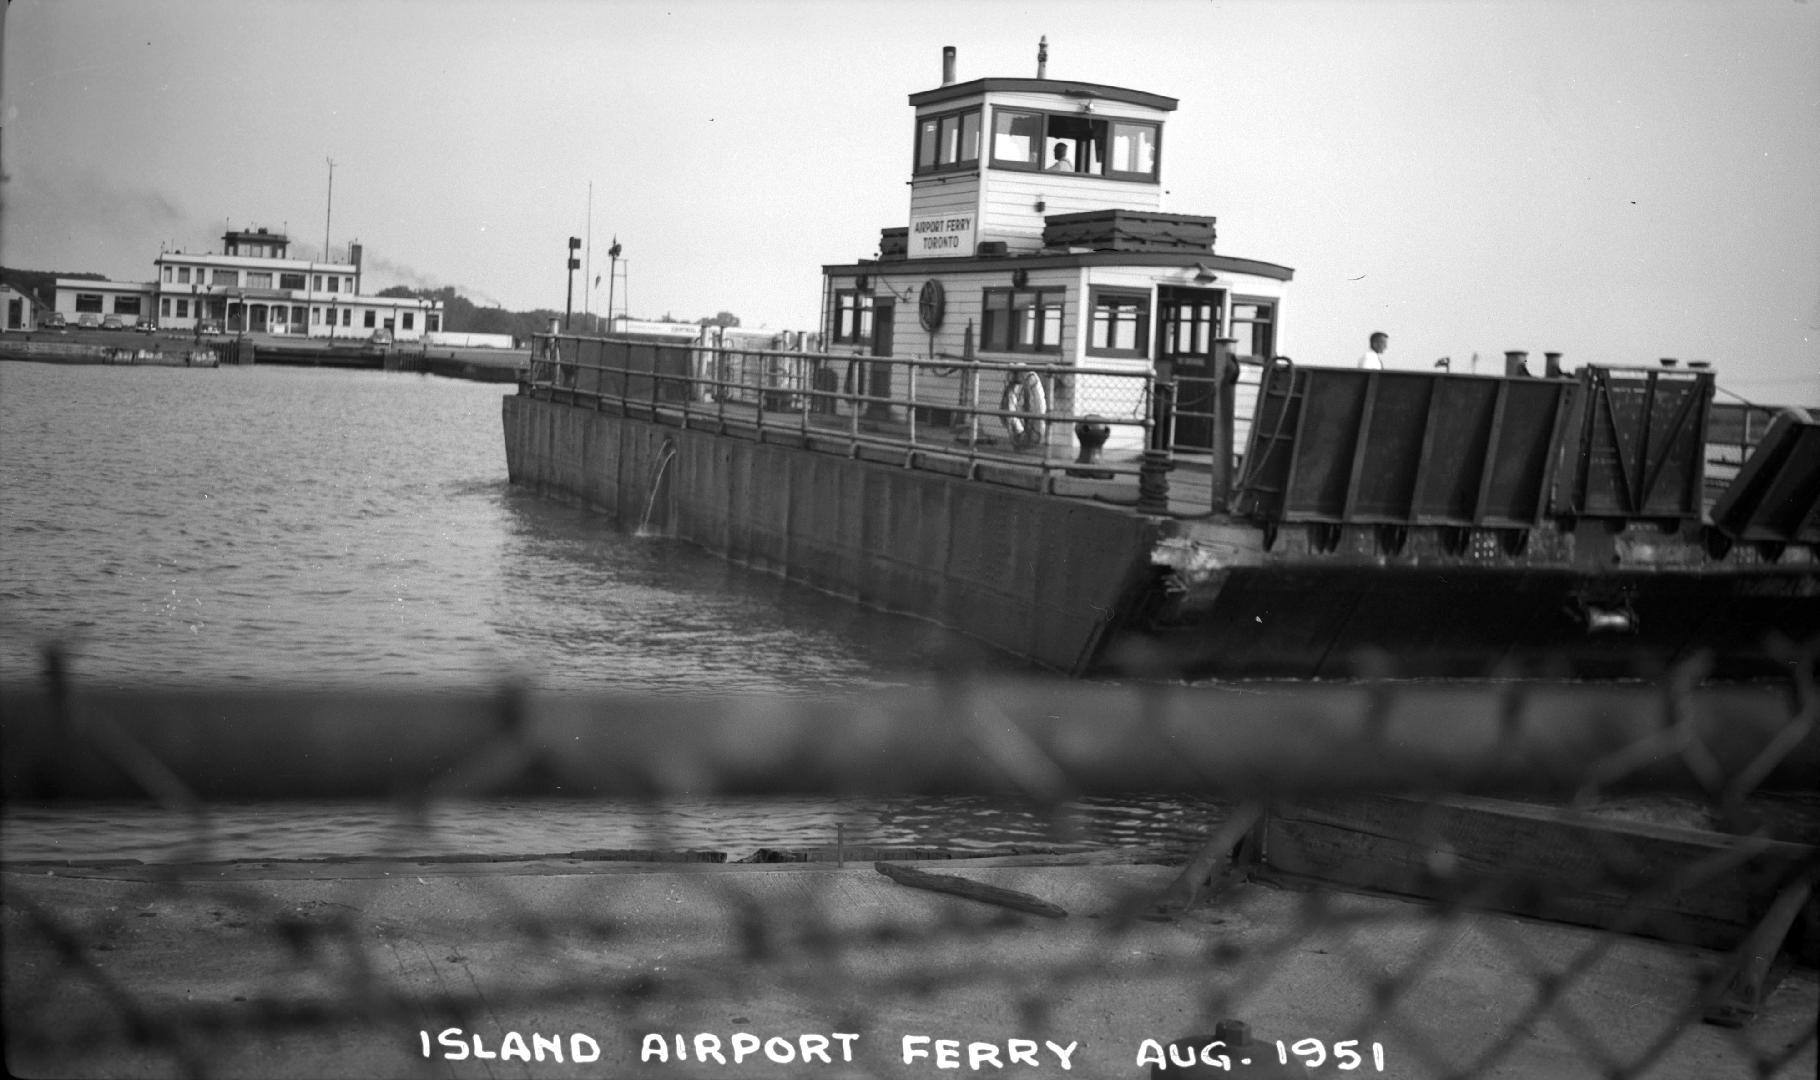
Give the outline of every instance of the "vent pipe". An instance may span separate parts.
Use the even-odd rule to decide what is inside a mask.
[[[1036,78],[1041,79],[1046,78],[1046,65],[1048,57],[1046,34],[1039,40],[1037,71]]]
[[[946,45],[943,49],[942,76],[942,85],[947,86],[953,84],[956,78],[956,47]]]

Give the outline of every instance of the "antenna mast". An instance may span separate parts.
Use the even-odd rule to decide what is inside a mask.
[[[328,165],[328,190],[327,207],[325,211],[325,236],[323,252],[323,261],[328,262],[332,261],[329,250],[330,236],[330,224],[332,220],[332,196],[334,163],[331,158],[325,158]]]

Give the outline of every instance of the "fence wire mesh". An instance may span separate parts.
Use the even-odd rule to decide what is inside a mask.
[[[1695,662],[1654,685],[1436,684],[1111,685],[966,678],[836,699],[550,697],[510,684],[487,696],[84,690],[52,653],[43,686],[2,689],[9,840],[30,828],[33,810],[123,799],[189,823],[182,846],[131,862],[6,858],[4,920],[6,1064],[15,1075],[882,1076],[1808,1077],[1815,1071],[1816,921],[1816,648],[1786,648],[1786,682],[1707,686]],[[1015,799],[1052,825],[1047,843],[979,853],[939,842],[890,848],[853,834],[735,866],[657,833],[647,849],[464,856],[456,807],[478,798],[566,799],[581,812],[635,805],[660,820],[691,798],[765,799],[804,793],[925,799],[970,795]],[[223,859],[220,806],[244,799],[385,798],[369,850],[333,860]],[[1195,844],[1144,850],[1079,843],[1082,801],[1113,793],[1208,799]]]

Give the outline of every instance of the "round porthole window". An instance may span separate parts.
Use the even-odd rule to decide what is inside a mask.
[[[937,279],[928,279],[922,286],[918,297],[919,321],[924,330],[933,332],[941,326],[944,317],[945,299],[943,286]]]

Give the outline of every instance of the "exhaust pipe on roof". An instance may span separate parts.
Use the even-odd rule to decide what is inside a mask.
[[[956,78],[956,46],[944,46],[943,51],[942,85],[947,86],[953,84]]]

